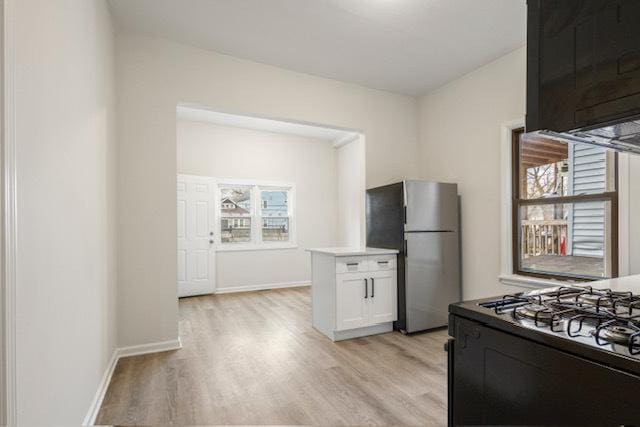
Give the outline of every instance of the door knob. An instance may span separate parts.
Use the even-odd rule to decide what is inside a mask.
[[[209,243],[212,244],[215,242],[213,240],[209,240]]]

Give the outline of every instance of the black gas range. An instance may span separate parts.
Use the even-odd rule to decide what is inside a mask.
[[[515,425],[519,424],[640,425],[640,294],[577,285],[537,290],[494,298],[450,304],[449,341],[447,347],[449,354],[449,421],[451,425]]]

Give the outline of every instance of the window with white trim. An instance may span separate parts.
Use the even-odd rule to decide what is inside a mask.
[[[512,134],[512,230],[513,270],[515,274],[555,280],[593,280],[618,277],[618,216],[617,155],[603,148],[578,143],[570,144],[537,136],[523,137],[523,129],[514,129]]]
[[[290,184],[252,182],[247,180],[238,182],[218,183],[219,199],[218,211],[219,241],[220,249],[252,249],[288,247],[295,246],[294,199],[294,187]]]

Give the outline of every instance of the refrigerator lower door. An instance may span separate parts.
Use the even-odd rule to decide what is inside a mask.
[[[420,232],[420,233],[405,233],[406,247],[406,282],[405,286],[406,298],[406,331],[410,333],[440,327],[447,325],[448,319],[448,304],[460,301],[461,293],[458,232]]]

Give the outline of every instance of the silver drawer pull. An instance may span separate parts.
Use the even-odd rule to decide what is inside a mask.
[[[389,263],[389,261],[378,261],[378,265],[383,266],[387,266]]]
[[[347,267],[356,267],[360,264],[356,262],[357,263],[347,263],[347,265],[346,263]]]

